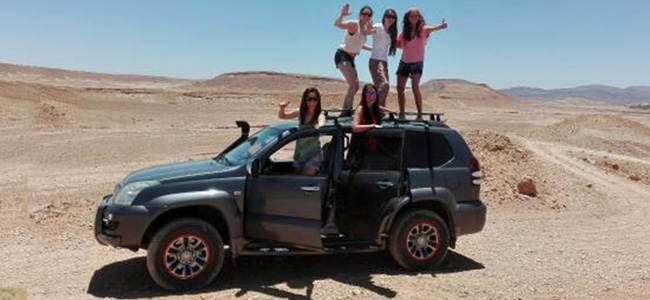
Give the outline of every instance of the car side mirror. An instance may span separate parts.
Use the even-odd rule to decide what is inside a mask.
[[[246,170],[249,176],[253,177],[257,177],[260,171],[260,159],[257,158],[252,161],[249,162],[246,167]]]

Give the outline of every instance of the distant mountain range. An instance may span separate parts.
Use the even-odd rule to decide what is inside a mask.
[[[569,99],[584,99],[618,105],[628,105],[644,103],[650,103],[650,87],[646,86],[636,86],[625,88],[619,88],[611,86],[601,85],[586,85],[572,88],[552,89],[547,90],[538,88],[524,87],[515,87],[498,91],[502,93],[517,98],[528,100],[551,101]]]

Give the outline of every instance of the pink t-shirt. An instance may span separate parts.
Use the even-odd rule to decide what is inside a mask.
[[[402,50],[402,55],[401,60],[406,63],[415,63],[424,61],[425,51],[425,47],[427,43],[429,36],[428,31],[422,31],[421,37],[413,36],[411,40],[407,41],[404,39],[402,34],[399,34],[398,39],[397,37],[398,44]]]

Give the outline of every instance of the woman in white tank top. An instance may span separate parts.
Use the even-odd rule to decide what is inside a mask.
[[[344,18],[349,15],[349,4],[346,4],[343,8],[340,15],[333,24],[337,27],[346,31],[343,41],[335,55],[335,61],[336,67],[340,70],[349,86],[343,105],[343,116],[351,116],[354,97],[359,87],[358,76],[355,64],[354,59],[364,47],[367,37],[370,33],[372,24],[372,18],[373,10],[368,6],[364,6],[360,11],[359,20],[353,20],[343,21]]]
[[[380,106],[385,106],[388,93],[390,87],[389,80],[389,76],[387,62],[388,56],[395,56],[397,45],[397,14],[395,10],[391,9],[387,9],[383,15],[381,23],[376,23],[371,30],[371,34],[373,38],[373,47],[371,48],[364,46],[364,49],[371,51],[371,57],[369,61],[369,68],[374,84],[378,91],[378,100]]]

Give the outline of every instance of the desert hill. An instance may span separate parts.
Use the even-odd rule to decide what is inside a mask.
[[[262,71],[252,71],[250,72],[243,72],[227,73],[216,76],[212,79],[203,81],[193,84],[190,88],[202,90],[225,92],[252,93],[264,92],[269,93],[280,93],[295,92],[300,93],[307,87],[313,86],[318,88],[321,92],[338,93],[344,93],[347,89],[347,85],[345,81],[341,79],[301,74],[296,74]]]
[[[0,63],[0,81],[11,81],[42,84],[58,86],[87,87],[100,87],[104,88],[111,87],[168,88],[191,84],[194,80],[163,77],[125,74],[111,74],[50,68]]]
[[[291,94],[299,94],[307,87],[313,86],[318,88],[324,96],[330,100],[338,103],[339,95],[343,95],[347,90],[347,84],[343,79],[304,74],[296,74],[265,71],[256,71],[227,73],[221,74],[211,79],[203,80],[196,80],[138,75],[110,74],[39,67],[0,63],[0,82],[19,82],[44,86],[100,89],[106,92],[117,92],[127,94],[151,93],[150,89],[184,92],[197,97],[205,97],[215,94],[264,94],[268,95]],[[510,105],[518,102],[494,90],[485,84],[480,84],[458,79],[444,79],[440,80],[431,80],[421,85],[426,99],[434,99],[436,108],[440,105],[457,107],[474,106],[499,106]],[[396,89],[394,85],[391,89],[391,99],[396,98]]]
[[[491,106],[489,107],[499,106],[499,107],[519,104],[517,101],[508,96],[496,91],[486,84],[480,84],[458,79],[436,79],[425,82],[421,87],[422,91],[426,98],[432,97],[446,104],[466,106]]]

